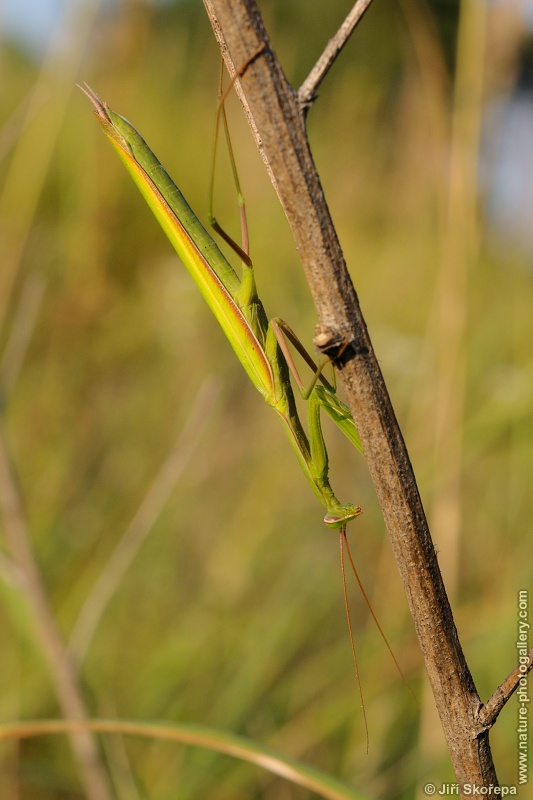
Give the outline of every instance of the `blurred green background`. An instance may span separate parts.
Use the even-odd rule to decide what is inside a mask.
[[[343,608],[337,538],[321,524],[322,511],[301,474],[277,420],[254,391],[200,296],[95,122],[76,82],[86,81],[118,112],[133,120],[204,221],[220,58],[201,2],[88,1],[64,3],[47,49],[33,50],[4,34],[0,56],[1,389],[4,437],[12,471],[1,479],[6,534],[6,497],[11,479],[19,486],[23,515],[54,619],[76,665],[88,712],[95,716],[201,723],[248,736],[328,772],[374,798],[419,798],[424,783],[453,779],[408,611],[364,461],[325,423],[333,485],[340,499],[363,504],[364,514],[348,530],[356,563],[390,643],[421,703],[418,709],[405,689],[351,580],[352,618],[371,736],[368,757]],[[475,2],[434,2],[403,0],[373,6],[321,88],[308,120],[311,143],[335,223],[419,481],[466,654],[482,699],[486,700],[516,663],[517,592],[531,585],[530,546],[533,388],[531,254],[485,224],[478,160],[485,109],[514,86],[523,32],[513,15]],[[180,798],[299,800],[312,795],[247,764],[183,746],[107,737],[103,755],[118,800]],[[246,200],[258,287],[268,313],[287,319],[310,349],[315,318],[292,239],[234,97],[227,107]],[[53,667],[11,535],[4,535],[0,563],[0,720],[60,717]],[[3,743],[0,749],[1,797],[15,800],[86,797],[66,738]],[[276,51],[293,85],[299,85],[352,4],[347,0],[318,3],[275,0],[260,3]],[[491,737],[499,777],[506,785],[516,782],[516,701],[510,700]],[[224,162],[217,173],[216,214],[237,235],[235,193]]]

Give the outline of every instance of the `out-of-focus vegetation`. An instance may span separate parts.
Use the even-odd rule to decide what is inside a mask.
[[[197,722],[249,736],[340,777],[372,797],[414,798],[424,783],[453,779],[423,682],[421,658],[364,461],[325,424],[332,460],[332,482],[341,500],[362,503],[365,513],[349,530],[355,558],[379,618],[421,704],[425,721],[421,737],[417,713],[355,589],[352,616],[370,728],[370,752],[367,756],[342,602],[337,539],[321,523],[322,514],[275,419],[254,391],[206,307],[97,125],[75,82],[85,80],[117,111],[133,120],[204,220],[219,56],[201,2],[98,4],[65,4],[69,23],[42,62],[4,38],[0,55],[4,79],[0,90],[1,382],[5,436],[20,488],[28,530],[58,626],[73,648],[90,715]],[[492,93],[492,70],[480,68],[480,104],[456,109],[456,141],[474,144],[464,152],[451,147],[457,4],[403,0],[399,4],[375,3],[327,79],[309,116],[310,138],[333,216],[412,458],[449,586],[460,636],[483,700],[516,664],[516,594],[531,584],[528,532],[533,515],[532,356],[532,276],[526,256],[495,242],[470,194],[476,172],[460,171],[475,157],[475,125]],[[109,738],[104,751],[118,798],[293,799],[310,795],[246,764],[192,748]],[[227,106],[246,197],[258,286],[268,313],[286,317],[310,347],[315,318],[289,232],[234,98]],[[49,668],[12,552],[3,539],[0,588],[0,715],[2,720],[54,717],[60,713]],[[83,797],[76,765],[65,740],[55,738],[1,746],[1,797],[40,800]],[[348,0],[317,4],[281,1],[261,4],[276,50],[291,80],[298,86],[351,4]],[[491,741],[502,783],[516,782],[516,703],[511,701],[496,725]],[[150,491],[154,503],[135,529],[142,543],[127,570],[111,559]],[[217,179],[217,216],[236,229],[235,197],[224,165]],[[102,573],[113,591],[98,618]],[[467,187],[450,185],[450,152]],[[483,28],[466,31],[468,47],[475,53]],[[466,86],[476,86],[476,67],[465,63]],[[178,440],[181,463],[167,464]]]

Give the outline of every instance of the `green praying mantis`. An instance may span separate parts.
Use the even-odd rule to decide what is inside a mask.
[[[328,474],[328,456],[320,422],[320,410],[324,410],[361,453],[362,447],[352,416],[347,406],[340,401],[332,384],[328,382],[287,324],[278,317],[269,321],[257,293],[253,266],[240,247],[242,273],[240,278],[188,204],[185,198],[139,133],[126,119],[113,111],[87,86],[84,90],[91,101],[98,120],[208,304],[253,384],[281,420],[302,470],[315,494],[326,509],[324,521],[328,527],[342,529],[362,512],[361,506],[340,503],[330,486]],[[290,357],[284,335],[295,345],[316,375],[311,388],[306,392],[296,371],[295,376],[303,397],[307,399],[308,431],[306,435],[297,410],[289,370]]]
[[[253,266],[246,250],[238,246],[220,227],[211,212],[209,221],[240,256],[242,265],[240,278],[188,204],[183,195],[137,130],[123,117],[111,110],[88,85],[82,88],[92,104],[96,117],[212,311],[253,384],[280,419],[303,472],[316,496],[326,509],[324,521],[328,527],[339,530],[344,599],[368,745],[368,727],[350,621],[344,571],[344,547],[346,543],[349,560],[366,603],[402,678],[406,681],[372,608],[358,576],[346,539],[346,524],[361,514],[361,507],[350,503],[341,504],[329,484],[328,457],[319,415],[323,410],[362,454],[362,445],[350,410],[336,395],[335,387],[321,374],[326,361],[317,365],[282,318],[269,319],[257,293]],[[288,339],[314,373],[310,389],[305,390],[287,345]],[[307,401],[307,434],[299,417],[291,381],[291,370],[302,397]],[[216,125],[223,110],[224,93],[220,99]]]

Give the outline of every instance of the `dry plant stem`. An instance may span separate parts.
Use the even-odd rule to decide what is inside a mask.
[[[481,704],[460,644],[411,465],[367,331],[355,291],[349,277],[310,152],[297,96],[287,80],[274,54],[259,11],[253,0],[203,0],[231,76],[262,43],[264,52],[236,85],[258,145],[292,229],[317,311],[321,330],[329,330],[334,338],[347,337],[351,344],[351,358],[344,363],[339,375],[361,437],[367,461],[401,575],[458,782],[485,787],[496,784],[497,780],[486,731],[475,735],[477,714]]]
[[[64,716],[84,720],[88,715],[75,671],[70,661],[50,607],[47,594],[31,546],[21,498],[8,452],[3,430],[0,426],[0,504],[7,543],[18,572],[18,576],[42,650],[47,660],[59,705]],[[111,794],[106,776],[95,741],[87,730],[69,734],[71,746],[79,765],[81,779],[87,796],[91,800],[111,800]]]
[[[357,25],[373,0],[357,0],[337,32],[330,40],[308,76],[301,86],[298,92],[298,101],[303,112],[310,107],[316,98],[316,91]]]

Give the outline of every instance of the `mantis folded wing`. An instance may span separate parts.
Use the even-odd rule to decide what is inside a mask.
[[[327,510],[323,521],[330,527],[343,529],[347,523],[361,513],[361,507],[351,504],[341,504],[331,489],[328,476],[328,458],[320,422],[320,410],[323,409],[362,453],[362,448],[350,411],[337,397],[333,388],[322,376],[309,355],[304,355],[307,363],[315,369],[317,378],[308,395],[308,435],[304,430],[298,415],[290,377],[282,331],[287,332],[293,344],[296,337],[280,318],[269,322],[256,290],[253,267],[243,262],[240,278],[194,213],[180,191],[136,129],[125,119],[110,109],[90,87],[82,89],[92,102],[97,118],[181,259],[191,274],[255,387],[280,418],[303,471],[317,497]]]

